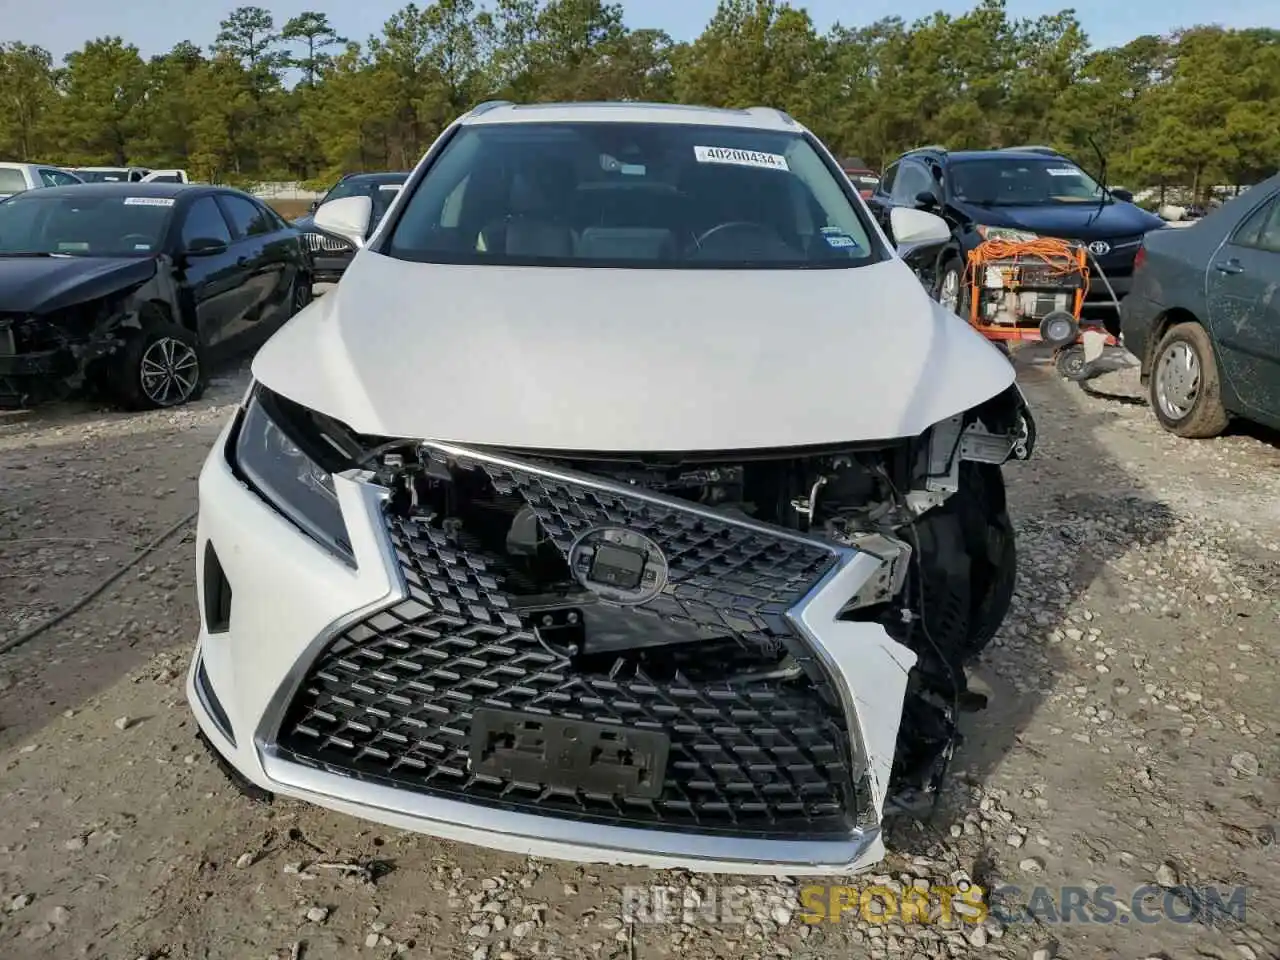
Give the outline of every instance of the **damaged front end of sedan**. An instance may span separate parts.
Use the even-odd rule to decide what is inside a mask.
[[[23,408],[66,398],[82,390],[106,361],[125,345],[127,333],[141,327],[137,312],[127,308],[127,296],[111,296],[60,308],[56,311],[0,314],[0,408]]]
[[[333,483],[356,483],[380,492],[382,531],[401,585],[398,597],[336,632],[313,651],[258,734],[259,749],[283,762],[414,796],[556,821],[583,846],[610,848],[610,828],[624,828],[630,853],[688,851],[687,864],[737,861],[833,867],[867,867],[882,855],[879,825],[891,813],[928,811],[958,739],[957,712],[982,701],[966,687],[966,667],[997,631],[1011,603],[1017,559],[1000,467],[1032,455],[1036,428],[1020,390],[1014,386],[914,438],[830,447],[695,454],[579,454],[368,438],[259,386],[252,392],[231,447],[233,466],[250,488],[272,485],[253,464],[309,478],[315,507],[293,520],[340,555],[350,550]],[[637,829],[671,841],[635,841]]]

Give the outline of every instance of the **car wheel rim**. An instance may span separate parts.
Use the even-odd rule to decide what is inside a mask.
[[[1156,372],[1156,398],[1162,412],[1168,419],[1176,421],[1185,418],[1194,406],[1200,389],[1201,375],[1199,358],[1191,345],[1183,341],[1175,341],[1161,356]]]
[[[171,406],[185,402],[193,393],[199,378],[199,361],[194,349],[180,340],[169,336],[154,341],[144,352],[141,360],[140,381],[143,392],[149,400],[158,406]]]
[[[953,312],[958,313],[960,278],[958,272],[949,269],[943,276],[939,300],[942,304]]]
[[[299,311],[306,306],[310,301],[310,284],[305,281],[299,281],[294,284],[293,304],[295,313]]]

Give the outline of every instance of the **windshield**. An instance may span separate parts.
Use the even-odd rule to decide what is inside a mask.
[[[34,191],[14,197],[0,206],[0,256],[18,254],[55,254],[97,257],[148,256],[158,249],[173,208],[173,198],[116,195],[108,196],[48,196],[48,191]]]
[[[951,163],[949,174],[952,192],[957,199],[972,204],[986,206],[1039,205],[1086,203],[1096,204],[1108,196],[1089,175],[1069,161],[1057,157],[1032,160],[993,159],[958,161]]]
[[[855,206],[848,181],[799,133],[665,123],[531,123],[461,126],[417,186],[382,249],[392,257],[429,262],[517,265],[688,268],[809,268],[861,266],[883,256]]]
[[[84,182],[89,183],[116,182],[128,182],[128,169],[112,169],[110,170],[98,170],[94,171],[80,170],[75,171],[77,176]]]

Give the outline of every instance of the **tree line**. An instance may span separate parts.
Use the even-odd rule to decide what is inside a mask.
[[[661,30],[627,28],[621,6],[597,0],[443,0],[424,6],[410,3],[388,18],[380,34],[360,42],[340,36],[324,13],[306,12],[279,25],[269,10],[251,5],[233,10],[208,48],[189,41],[148,59],[122,37],[94,39],[56,65],[49,51],[19,42],[0,43],[0,157],[72,164],[183,166],[199,179],[233,183],[278,179],[326,182],[346,171],[411,168],[450,120],[488,98],[519,101],[656,100],[723,106],[776,105],[798,118],[837,151],[883,166],[908,147],[937,142],[955,149],[1038,143],[1063,148],[1089,167],[1099,153],[1108,159],[1108,180],[1131,187],[1177,184],[1202,191],[1214,183],[1251,183],[1275,172],[1280,152],[1280,31],[1199,26],[1094,50],[1071,9],[1035,18],[1011,18],[1003,0],[984,0],[962,16],[937,13],[909,24],[898,17],[818,32],[805,9],[772,0],[723,0],[703,32],[690,43],[677,43]]]

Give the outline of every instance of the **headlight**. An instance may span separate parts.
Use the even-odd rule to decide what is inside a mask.
[[[1004,240],[1014,242],[1030,242],[1038,239],[1038,235],[1028,231],[1005,227],[979,225],[974,227],[984,241],[989,240]]]
[[[332,551],[345,562],[354,566],[354,556],[334,487],[332,474],[303,449],[304,443],[289,432],[277,399],[269,391],[255,389],[246,406],[235,442],[234,461],[244,480],[265,500],[307,534]]]

